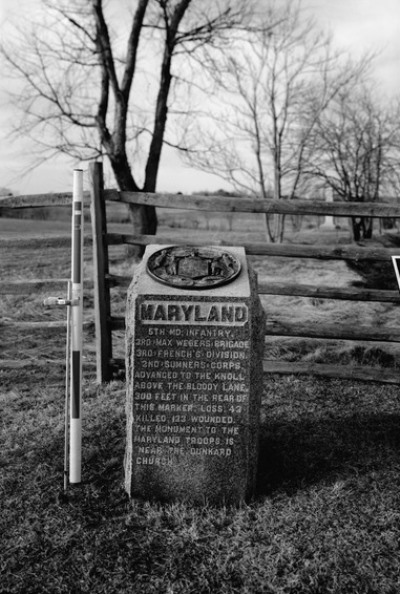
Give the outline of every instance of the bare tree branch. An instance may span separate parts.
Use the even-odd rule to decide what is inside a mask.
[[[224,51],[236,41],[235,31],[245,38],[247,28],[260,28],[253,21],[253,0],[136,0],[132,13],[123,20],[119,11],[116,19],[102,0],[42,0],[44,9],[38,21],[21,25],[19,33],[2,42],[0,54],[7,66],[9,75],[18,77],[18,87],[13,100],[21,110],[22,116],[16,127],[16,133],[38,139],[40,150],[52,155],[57,151],[82,159],[101,154],[107,157],[119,188],[130,190],[155,190],[164,142],[186,151],[188,145],[182,142],[182,130],[188,127],[191,116],[201,111],[190,104],[190,100],[197,101],[195,87],[200,88],[210,61],[203,61],[205,54]],[[155,208],[150,207],[132,208],[135,223],[140,232],[156,232]]]

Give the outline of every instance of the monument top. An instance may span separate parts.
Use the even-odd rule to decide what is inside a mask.
[[[199,290],[203,290],[230,283],[240,274],[241,266],[240,262],[233,254],[226,250],[210,247],[174,246],[161,249],[152,254],[147,261],[147,272],[156,280],[169,286]]]
[[[134,278],[133,283],[140,283],[140,293],[156,295],[164,295],[167,291],[169,296],[181,296],[198,295],[199,297],[211,291],[213,296],[230,297],[250,297],[250,287],[247,262],[244,248],[235,246],[211,246],[200,251],[200,248],[191,248],[187,246],[182,246],[181,251],[193,249],[195,253],[199,252],[208,257],[211,261],[213,253],[217,255],[217,258],[221,257],[220,254],[227,254],[229,259],[228,265],[231,269],[231,277],[234,282],[231,282],[206,286],[200,292],[196,286],[174,285],[168,283],[168,290],[165,284],[156,279],[155,275],[150,273],[146,270],[147,264],[152,262],[160,254],[164,251],[166,255],[173,246],[167,245],[147,245],[145,253],[142,262]]]

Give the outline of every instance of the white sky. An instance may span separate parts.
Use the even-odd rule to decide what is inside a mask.
[[[378,87],[389,95],[400,94],[400,0],[303,0],[303,6],[314,15],[317,22],[323,27],[331,30],[337,45],[347,47],[356,57],[367,50],[378,50],[380,54],[377,60],[374,75]],[[22,140],[11,145],[6,135],[9,123],[14,117],[18,117],[10,106],[5,103],[5,90],[8,83],[0,78],[0,187],[6,187],[17,193],[35,193],[68,190],[71,184],[74,163],[61,157],[53,162],[44,164],[36,170],[24,177],[22,175],[30,160],[31,146],[27,146]],[[164,150],[158,185],[158,190],[189,192],[203,190],[214,190],[227,186],[219,178],[191,170],[181,165],[179,158],[172,150]],[[38,0],[0,0],[0,23],[5,22],[11,15],[26,14],[35,9]]]

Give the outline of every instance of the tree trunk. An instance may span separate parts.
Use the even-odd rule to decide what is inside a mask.
[[[352,217],[351,221],[352,223],[352,228],[354,241],[359,241],[361,237],[360,224],[361,226],[361,220],[356,218],[357,217]]]
[[[146,234],[151,235],[155,235],[157,230],[157,218],[155,206],[148,206],[129,204],[128,206],[129,218],[132,224],[132,231],[134,235],[141,235]],[[110,155],[110,161],[118,186],[121,191],[130,191],[137,192],[141,191],[133,178],[129,164],[125,154],[120,155]],[[144,249],[142,246],[130,246],[128,251],[129,256],[140,257],[143,255]]]
[[[371,217],[364,217],[364,238],[366,239],[370,239],[372,238],[373,230],[373,218]]]
[[[272,226],[274,222],[274,215],[273,215],[266,213],[265,216],[265,221],[267,234],[266,238],[269,243],[273,243],[274,242],[274,238]]]
[[[371,239],[373,232],[373,217],[352,217],[352,224],[353,236],[355,241],[360,241],[360,239]]]

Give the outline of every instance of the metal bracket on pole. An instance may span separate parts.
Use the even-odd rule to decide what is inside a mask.
[[[52,297],[54,296],[46,298],[43,302],[43,306],[51,308],[54,307],[72,306],[76,306],[80,305],[80,299],[79,297],[74,299],[67,299],[60,297]]]

